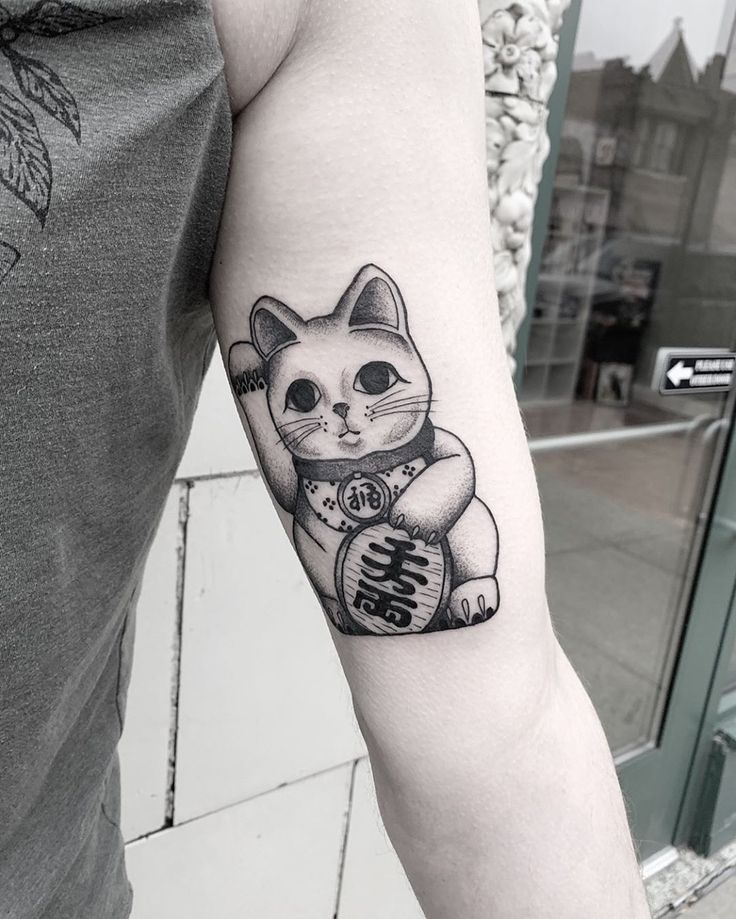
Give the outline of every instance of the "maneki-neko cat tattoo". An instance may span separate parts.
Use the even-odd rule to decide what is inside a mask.
[[[293,518],[293,534],[297,552],[334,626],[344,633],[354,635],[388,635],[436,631],[486,622],[499,607],[497,575],[498,537],[492,513],[476,495],[474,465],[468,450],[455,435],[432,425],[432,388],[428,371],[409,333],[406,308],[398,287],[386,273],[370,264],[358,273],[332,312],[306,321],[280,301],[264,296],[255,303],[250,314],[250,341],[235,342],[229,350],[229,373],[233,389],[245,411],[265,476],[277,501]]]

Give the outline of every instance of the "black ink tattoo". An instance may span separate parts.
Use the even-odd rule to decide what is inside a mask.
[[[8,244],[0,241],[0,283],[13,269],[20,257],[20,253],[15,248]]]
[[[252,306],[249,340],[231,344],[228,360],[231,385],[247,416],[262,467],[276,500],[293,518],[294,540],[301,560],[333,625],[345,634],[388,635],[438,631],[486,622],[499,609],[497,578],[498,534],[492,513],[475,494],[475,469],[469,453],[458,437],[431,424],[432,389],[430,377],[410,335],[405,304],[396,283],[378,267],[368,264],[358,273],[331,313],[306,321],[280,301],[264,296]]]
[[[25,206],[31,210],[43,228],[49,211],[53,179],[49,152],[40,132],[33,113],[23,100],[32,102],[70,131],[77,143],[81,143],[81,124],[76,100],[57,73],[42,62],[17,50],[13,45],[21,35],[50,38],[93,27],[111,20],[109,16],[81,7],[65,0],[40,0],[22,13],[13,14],[0,4],[0,53],[8,62],[21,96],[0,83],[0,183]],[[20,258],[19,251],[0,239],[0,283],[8,276]]]

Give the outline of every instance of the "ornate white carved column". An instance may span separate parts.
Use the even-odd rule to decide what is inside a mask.
[[[526,313],[525,291],[526,277],[531,254],[531,233],[538,186],[549,149],[547,130],[548,102],[557,77],[556,62],[562,16],[572,0],[479,0],[482,28],[485,71],[487,159],[495,274],[504,339],[512,369],[515,365],[516,334]]]

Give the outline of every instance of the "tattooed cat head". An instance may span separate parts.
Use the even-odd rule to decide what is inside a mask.
[[[397,285],[384,271],[370,264],[359,272],[331,314],[305,321],[284,304],[267,296],[256,301],[251,314],[251,339],[267,368],[269,410],[282,442],[295,456],[305,459],[357,458],[379,451],[401,447],[418,434],[428,415],[431,402],[431,384],[425,366],[409,334],[405,305]]]

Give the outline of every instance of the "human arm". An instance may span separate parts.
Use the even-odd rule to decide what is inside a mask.
[[[492,279],[486,198],[479,30],[473,1],[324,0],[302,7],[277,71],[237,117],[232,171],[213,283],[213,304],[223,353],[247,333],[253,303],[266,294],[293,308],[304,323],[329,314],[361,265],[378,264],[400,288],[413,340],[432,381],[433,419],[464,443],[475,469],[475,492],[491,510],[498,528],[501,606],[489,623],[430,635],[358,636],[331,631],[352,690],[356,711],[368,745],[383,819],[428,919],[542,916],[636,919],[647,915],[613,766],[597,718],[553,635],[545,600],[543,539],[535,480],[502,345]],[[345,361],[350,336],[308,361],[309,372]],[[274,356],[298,353],[285,337],[292,325],[288,317]],[[321,397],[331,425],[339,401]],[[222,35],[227,57],[242,53]],[[377,305],[392,323],[389,298]],[[344,305],[348,325],[358,299]],[[324,570],[321,591],[328,591],[331,571]],[[273,402],[284,411],[286,398]],[[403,374],[413,386],[417,375]]]

